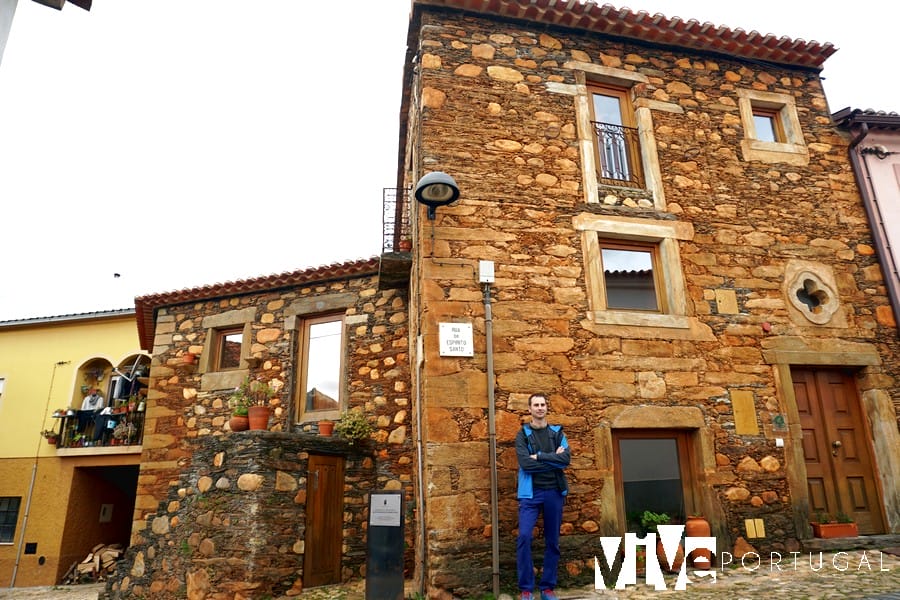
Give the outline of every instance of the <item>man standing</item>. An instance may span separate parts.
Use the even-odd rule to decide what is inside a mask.
[[[559,540],[564,500],[568,487],[563,471],[570,463],[571,458],[567,440],[560,425],[548,425],[547,418],[548,406],[546,396],[536,393],[529,398],[530,425],[526,423],[517,434],[515,445],[519,467],[518,476],[519,528],[517,543],[517,559],[518,581],[521,600],[532,600],[535,581],[531,547],[534,529],[539,514],[543,513],[545,551],[540,584],[541,600],[558,600],[554,591],[557,581],[557,568],[560,557]]]

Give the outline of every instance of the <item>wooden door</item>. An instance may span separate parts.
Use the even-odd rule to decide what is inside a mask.
[[[306,587],[340,583],[341,571],[342,528],[343,514],[343,458],[338,456],[310,455],[308,471],[307,488],[304,566],[303,580]]]
[[[856,520],[860,534],[876,534],[885,532],[872,458],[872,453],[854,380],[844,371],[833,369],[792,369],[793,386],[803,435],[803,448],[806,466],[810,509],[812,518],[818,510],[835,517],[841,511]]]

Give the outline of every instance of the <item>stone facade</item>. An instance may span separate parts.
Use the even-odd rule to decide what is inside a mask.
[[[848,138],[833,125],[817,71],[683,49],[657,46],[538,23],[418,6],[410,35],[417,64],[408,66],[406,133],[408,187],[430,170],[451,173],[461,188],[460,200],[428,220],[421,206],[412,219],[418,233],[411,283],[410,329],[421,341],[424,456],[426,587],[436,596],[448,589],[463,596],[490,587],[492,527],[498,527],[503,584],[514,584],[517,511],[514,441],[532,391],[549,394],[552,422],[563,423],[573,450],[563,528],[561,578],[589,578],[600,535],[620,535],[625,528],[615,444],[620,434],[673,432],[685,438],[690,510],[706,514],[723,549],[748,535],[744,519],[763,519],[766,536],[748,540],[761,550],[796,550],[807,536],[810,507],[803,455],[803,434],[792,381],[792,367],[846,368],[862,410],[887,437],[867,435],[884,495],[876,502],[887,531],[900,529],[896,474],[890,465],[898,439],[898,337],[866,219],[847,156]],[[668,311],[650,316],[603,310],[595,288],[596,238],[601,235],[634,240],[661,239]],[[637,191],[598,183],[587,114],[586,84],[593,82],[627,86],[640,133],[646,185]],[[749,103],[777,100],[791,111],[789,142],[775,147],[747,140],[745,114]],[[489,378],[494,375],[499,472],[499,523],[492,525],[487,416]],[[474,358],[440,356],[439,323],[473,323]],[[478,273],[479,260],[494,260],[496,276],[492,289],[493,373],[487,373],[486,316]],[[796,299],[804,293],[821,294],[823,311],[810,310]]]
[[[115,598],[166,597],[250,598],[302,590],[303,581],[307,491],[307,462],[311,454],[344,456],[341,581],[364,577],[368,492],[380,490],[404,490],[407,509],[412,510],[413,454],[411,450],[407,308],[405,290],[379,290],[376,260],[324,271],[293,274],[300,283],[286,285],[284,279],[241,282],[139,299],[139,306],[151,306],[153,351],[143,452],[129,558],[107,590]],[[301,422],[295,400],[299,366],[298,324],[303,318],[336,311],[343,316],[343,394],[345,409],[363,410],[374,429],[371,439],[357,445],[317,437],[314,422]],[[269,402],[271,415],[268,432],[231,432],[229,398],[236,381],[246,376],[271,382],[280,390]],[[239,322],[248,343],[239,369],[232,372],[215,372],[209,336],[216,326]],[[412,548],[416,525],[407,517],[407,548]],[[194,364],[184,361],[186,352],[200,356]],[[412,550],[406,552],[406,568],[412,570]]]

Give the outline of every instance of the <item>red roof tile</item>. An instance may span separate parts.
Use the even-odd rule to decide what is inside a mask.
[[[414,0],[414,6],[429,6],[456,9],[480,14],[567,27],[654,43],[719,53],[747,59],[808,68],[821,69],[825,60],[837,50],[832,44],[763,34],[753,30],[748,32],[740,28],[733,29],[691,19],[685,21],[678,16],[670,18],[658,13],[652,15],[645,11],[634,12],[627,8],[619,9],[609,4],[597,4],[593,1],[557,0]]]
[[[152,351],[155,328],[156,312],[159,308],[186,303],[240,295],[355,277],[378,274],[379,258],[373,257],[368,259],[338,263],[249,279],[230,281],[199,287],[142,296],[135,298],[135,307],[140,346],[148,352]]]

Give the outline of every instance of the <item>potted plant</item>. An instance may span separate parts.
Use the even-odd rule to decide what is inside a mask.
[[[858,537],[858,525],[845,513],[841,512],[837,513],[836,518],[832,518],[830,514],[818,510],[815,515],[815,520],[811,522],[813,532],[815,537],[827,539],[829,538],[852,537]]]
[[[344,411],[334,428],[335,432],[341,437],[348,441],[350,445],[369,439],[373,431],[373,427],[362,410]]]
[[[684,557],[683,545],[680,542],[670,566],[661,539],[658,535],[658,526],[669,524],[671,520],[670,516],[666,513],[657,513],[650,511],[644,511],[640,516],[641,525],[645,534],[651,532],[657,534],[657,558],[662,569],[672,573],[679,571]]]
[[[53,430],[42,430],[41,435],[47,440],[49,445],[56,445],[58,441],[58,433]]]
[[[243,412],[247,417],[250,430],[267,430],[270,411],[269,401],[276,395],[276,388],[267,382],[260,380],[254,380],[247,376],[241,384],[231,395],[230,400],[233,410],[233,414],[239,416],[238,411]]]
[[[335,423],[330,420],[324,419],[317,422],[318,431],[319,435],[325,437],[329,437],[333,434]]]
[[[236,432],[249,430],[248,406],[247,405],[235,402],[232,406],[232,416],[228,423],[231,430]]]

